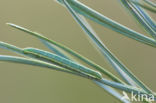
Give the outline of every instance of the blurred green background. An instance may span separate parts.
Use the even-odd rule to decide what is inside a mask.
[[[98,64],[108,69],[113,73],[115,73],[114,71],[104,58],[96,50],[88,40],[88,39],[80,28],[70,15],[65,8],[60,5],[53,0],[0,0],[0,41],[4,41],[21,47],[34,47],[47,50],[37,39],[20,31],[8,27],[5,23],[9,22],[17,24],[26,27],[30,29],[44,34],[44,35],[69,47],[81,54],[94,61]],[[98,102],[107,103],[105,102],[114,103],[119,103],[102,89],[90,81],[79,77],[43,68],[36,67],[25,65],[2,62],[0,62],[0,103],[94,103]],[[97,24],[91,21],[89,21],[95,29],[99,36],[110,50],[128,67],[132,70],[131,71],[153,90],[156,91],[155,73],[156,71],[156,49],[149,46],[145,45],[123,36],[119,34]],[[117,0],[79,0],[82,2],[98,11],[108,17],[120,23],[146,35],[147,34],[138,24],[126,11],[120,4]],[[4,54],[17,55],[6,50],[0,49],[0,54]],[[151,14],[154,19],[155,15]]]

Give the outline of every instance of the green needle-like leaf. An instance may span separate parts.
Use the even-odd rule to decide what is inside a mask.
[[[13,45],[7,44],[9,43],[1,42],[0,43],[0,48],[3,48],[14,52],[21,55],[27,56],[31,58],[36,58],[36,60],[41,60],[47,62],[52,63],[56,65],[58,65],[58,63],[57,63],[55,59],[54,62],[50,61],[50,59],[46,58],[40,57],[40,55],[27,53],[27,52],[20,48]],[[63,65],[59,65],[60,66],[68,70],[69,71],[73,72],[75,74],[80,75],[87,78],[96,78],[94,76],[80,72],[75,70],[75,68],[71,70],[72,69],[67,68],[67,66]],[[100,76],[101,76],[100,73],[97,72],[97,75]],[[50,54],[52,55],[57,57],[57,55]],[[65,58],[61,57],[61,61],[62,60]],[[90,70],[90,72],[96,72],[91,70]],[[70,64],[70,62],[68,66],[72,65]],[[87,69],[89,69],[88,67]]]
[[[144,3],[141,3],[141,2],[134,0],[136,1],[132,0],[130,1],[135,4],[140,6],[141,7],[150,11],[154,13],[156,13],[156,7],[150,6],[152,5],[148,5]]]
[[[23,53],[22,49],[19,48],[13,45],[0,41],[0,48],[6,49],[20,54],[24,54]]]
[[[125,36],[126,36],[135,40],[139,41],[143,43],[151,46],[156,47],[156,41],[151,38],[150,38],[139,33],[135,31],[120,24],[113,20],[112,20],[109,18],[101,14],[85,5],[76,0],[66,0],[71,6],[75,11],[92,20],[108,28],[112,29],[112,30],[124,35]]]
[[[73,74],[74,73],[69,70],[67,70],[58,66],[45,62],[33,59],[24,58],[22,57],[12,56],[4,55],[0,55],[0,61],[14,62],[15,63],[25,64],[41,67],[45,67],[50,69],[54,69],[55,70],[64,72],[71,73]]]
[[[123,103],[123,102],[126,103],[131,103],[129,101],[125,99],[121,99],[122,97],[122,96],[119,92],[112,88],[106,85],[99,82],[95,82],[93,79],[93,81],[107,92],[118,100]],[[49,44],[49,42],[47,46],[47,43],[48,42],[44,43],[46,42],[41,42],[43,43],[49,48],[57,54],[58,55],[67,59],[71,60],[71,58],[63,54],[62,52],[52,45]],[[56,51],[57,52],[55,52],[55,51]],[[72,59],[72,61],[73,61],[73,60]]]
[[[131,0],[120,0],[124,6],[125,8],[126,6],[126,8],[141,25],[156,41],[156,24],[154,20],[152,20],[152,18],[148,15],[149,14],[137,5],[131,2]]]
[[[131,103],[131,100],[123,99],[121,94],[118,90],[122,91],[129,93],[133,93],[137,96],[144,95],[148,98],[152,97],[156,102],[156,94],[151,90],[141,81],[116,57],[114,55],[103,43],[97,35],[96,33],[84,17],[86,17],[97,23],[114,31],[135,40],[153,47],[156,47],[156,24],[154,20],[149,16],[147,10],[156,13],[156,5],[149,0],[120,0],[125,7],[131,12],[136,19],[153,38],[148,37],[125,26],[109,18],[90,8],[77,0],[56,0],[60,3],[65,7],[66,7],[76,21],[84,31],[85,33],[92,41],[109,62],[112,66],[126,82],[124,82],[107,70],[69,48],[50,39],[46,37],[41,34],[32,31],[17,25],[10,23],[7,24],[10,26],[25,32],[30,35],[34,36],[39,40],[47,47],[52,51],[52,53],[44,50],[28,47],[23,49],[7,43],[0,41],[0,48],[6,49],[21,55],[25,57],[10,56],[6,55],[0,55],[0,61],[3,61],[24,64],[47,68],[71,74],[85,78],[92,81],[101,87],[118,100],[123,103]],[[92,69],[70,58],[70,56],[73,56],[84,62],[94,69]],[[148,103],[152,103],[143,97],[142,102]],[[102,74],[106,75],[110,80],[102,77]],[[68,53],[69,55],[65,54]]]
[[[113,66],[117,71],[121,73],[119,74],[123,74],[119,71],[123,70],[121,71],[126,74],[128,75],[126,76],[130,76],[129,77],[128,79],[124,77],[125,75],[122,75],[122,77],[126,79],[128,82],[129,80],[130,79],[131,79],[138,85],[142,88],[148,93],[152,93],[152,91],[146,86],[133,74],[118,60],[107,48],[97,36],[96,34],[92,32],[93,30],[91,32],[89,27],[88,29],[86,24],[85,26],[86,22],[85,24],[82,20],[70,6],[68,3],[68,2],[65,1],[64,3],[75,19],[80,25],[82,28],[86,33],[93,41],[103,54],[104,54],[107,59]]]
[[[60,71],[71,73],[74,73],[67,70],[51,64],[41,61],[32,59],[22,58],[23,57],[10,56],[0,55],[0,61],[15,62],[13,63],[27,64],[35,66],[44,67]],[[104,79],[99,80],[95,79],[94,81],[96,81],[110,86],[118,89],[123,90],[127,92],[132,92],[132,91],[136,93],[142,93],[146,94],[145,92],[140,89],[131,87],[132,86],[124,85],[123,85],[119,83],[113,82],[103,78]]]
[[[133,93],[132,92],[135,94],[140,94],[138,93],[142,94],[146,94],[148,96],[152,95],[151,94],[146,92],[143,90],[139,88],[134,87],[127,85],[122,85],[124,84],[114,82],[103,78],[103,79],[95,81],[95,82],[99,82],[105,84],[114,88],[121,89],[119,90],[125,91],[129,93]],[[153,95],[155,100],[156,100],[156,99],[155,95]]]
[[[118,100],[123,103],[123,102],[126,103],[131,103],[129,101],[125,99],[121,99],[122,97],[122,95],[117,91],[111,87],[108,86],[99,82],[95,82],[95,83],[105,90],[105,91],[114,97]],[[45,40],[44,42],[41,42],[44,44],[54,52],[56,52],[54,53],[69,60],[71,60],[71,58],[66,55],[62,53],[63,52],[59,50],[59,49],[52,45],[48,43],[48,46],[46,41]]]
[[[14,25],[11,24],[12,26],[16,28],[26,32],[39,38],[40,39],[42,39],[50,43],[51,43],[56,46],[64,50],[69,53],[76,57],[77,57],[80,55],[77,55],[76,53],[76,56],[75,55],[75,52],[71,51],[69,51],[71,50],[55,42],[50,40],[43,36],[38,34],[38,33],[35,32],[35,33],[24,28]],[[127,92],[133,92],[131,91],[141,93],[145,93],[143,90],[136,88],[126,85],[125,85],[118,83],[107,80],[105,82],[105,79],[101,81],[98,82],[100,82],[107,85],[111,86],[111,87],[126,91]],[[80,60],[86,61],[86,59],[82,58],[82,56],[79,57],[81,57]],[[91,63],[90,61],[89,63]],[[115,78],[116,80],[116,77]]]
[[[94,78],[88,75],[86,75],[82,73],[77,72],[69,70],[59,66],[49,63],[35,59],[30,59],[21,57],[13,56],[4,55],[0,55],[0,61],[4,61],[16,63],[25,64],[34,66],[43,67],[59,71],[75,75],[89,79],[92,79],[90,80],[94,79]]]
[[[81,25],[79,26],[83,29],[87,36],[88,36],[94,41],[92,42],[96,44],[96,45],[100,50],[103,49],[103,45],[105,49],[108,50],[106,47],[98,37],[95,32],[89,24],[85,19],[86,18],[84,18],[75,12],[70,6],[67,2],[64,2],[69,11],[77,22],[77,23]],[[130,82],[133,80],[130,80],[128,76],[123,72],[122,71],[119,67],[120,66],[118,66],[108,58],[107,60],[110,62],[115,69],[120,75],[121,77],[129,83],[132,84],[134,84],[134,82]]]
[[[38,38],[39,39],[45,40],[47,42],[54,45],[59,48],[65,51],[75,57],[76,57],[92,67],[97,70],[104,74],[113,80],[118,82],[123,83],[121,80],[108,71],[95,63],[90,60],[89,60],[81,55],[72,50],[71,49],[64,46],[52,40],[50,40],[42,35],[36,32],[31,31],[27,29],[11,23],[8,23],[9,26],[10,24],[10,26],[25,32],[29,34]]]

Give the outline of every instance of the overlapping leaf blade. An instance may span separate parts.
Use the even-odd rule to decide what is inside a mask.
[[[44,67],[51,68],[61,71],[70,73],[81,76],[86,77],[86,75],[77,73],[78,72],[74,72],[67,69],[65,69],[61,67],[61,68],[58,66],[50,64],[46,62],[34,59],[21,58],[22,57],[7,56],[1,55],[0,58],[1,61],[6,61],[18,63],[33,65],[38,66]],[[105,84],[114,88],[115,88],[126,91],[127,92],[132,92],[132,91],[136,93],[143,93],[147,94],[141,89],[137,88],[131,86],[125,85],[115,82],[105,79],[104,78],[100,79],[89,78],[87,79],[92,79],[103,84]],[[24,50],[22,53],[18,52],[18,53],[23,55],[23,53],[27,56],[31,57],[33,58],[33,57],[24,53]],[[9,50],[16,52],[16,50],[12,49]],[[6,45],[1,46],[3,45],[0,46],[4,47],[3,46],[5,47]],[[8,45],[10,44],[4,43]],[[11,44],[10,46],[12,46]],[[15,47],[14,45],[13,47]],[[21,50],[22,52],[22,49]]]
[[[142,2],[139,0],[135,1],[137,0],[131,0],[131,2],[145,9],[154,13],[156,13],[156,9],[155,5],[151,2],[147,2],[147,1]]]
[[[102,77],[100,73],[89,68],[74,62],[70,60],[66,59],[62,57],[51,53],[43,50],[32,48],[27,48],[23,49],[23,50],[25,54],[34,56],[34,58],[38,59],[42,59],[40,60],[44,59],[49,61],[54,62],[60,65],[62,65],[66,67],[68,67],[75,71],[80,72],[82,72],[89,75],[95,77],[93,78],[101,79]]]
[[[75,12],[70,6],[68,3],[68,2],[65,1],[64,3],[75,19],[80,25],[82,28],[86,33],[93,41],[100,50],[105,56],[110,63],[112,64],[116,71],[117,70],[121,74],[123,78],[127,80],[128,83],[130,78],[131,79],[136,83],[136,84],[142,88],[148,93],[152,93],[152,91],[146,86],[129,71],[129,69],[128,69],[114,56],[106,47],[102,42],[97,36],[96,34],[91,31],[90,30],[90,26],[88,29],[86,24],[85,26],[84,20],[83,22],[82,20]],[[126,74],[128,74],[126,75],[130,77],[128,79],[124,77],[123,73]],[[122,69],[123,72],[121,72]]]
[[[22,49],[12,45],[8,44],[9,43],[0,42],[0,48],[8,49],[9,50],[17,53],[18,54],[19,54],[33,58],[36,58],[37,60],[41,60],[46,62],[55,64],[70,70],[76,72],[84,74],[88,77],[96,78],[98,79],[102,78],[100,73],[90,69],[86,67],[73,62],[64,58],[48,52],[47,51],[43,51],[38,49],[29,48],[25,49]],[[31,50],[32,52],[32,53],[30,52]],[[34,52],[36,53],[33,53]],[[68,67],[70,68],[67,68]]]
[[[153,21],[149,14],[137,5],[131,2],[131,0],[120,0],[124,6],[124,7],[128,8],[127,9],[135,18],[141,25],[143,28],[144,26],[144,28],[156,41],[156,24],[154,20]]]
[[[108,28],[112,29],[112,30],[124,35],[125,36],[126,36],[133,39],[143,43],[151,46],[156,47],[156,41],[151,38],[148,37],[135,31],[120,24],[113,20],[112,20],[92,9],[80,2],[76,0],[67,0],[70,5],[71,5],[74,10],[80,14],[81,14],[86,17]]]
[[[36,66],[45,67],[53,69],[60,71],[71,73],[74,73],[66,70],[67,69],[60,68],[54,65],[49,64],[45,62],[32,59],[28,59],[19,57],[11,56],[0,55],[0,61],[7,61],[17,63],[27,64]],[[137,93],[139,92],[140,93],[145,93],[145,92],[137,88],[134,88],[130,86],[126,85],[124,85],[114,82],[104,79],[98,81],[97,79],[98,83],[99,82],[110,86],[116,88],[123,90],[127,91],[125,92],[129,92],[133,91]]]
[[[29,30],[13,24],[8,24],[11,26],[18,29],[28,33],[38,38],[39,40],[56,54],[58,54],[56,56],[49,52],[33,48],[31,48],[21,49],[15,46],[2,42],[0,42],[0,47],[3,48],[10,50],[22,55],[27,56],[34,59],[25,58],[10,56],[0,55],[0,61],[7,61],[19,63],[32,65],[50,68],[69,73],[81,76],[92,80],[98,85],[105,89],[108,92],[121,101],[125,103],[129,103],[129,101],[125,100],[121,100],[122,95],[112,88],[115,88],[131,93],[132,91],[137,94],[141,93],[149,95],[148,93],[155,94],[148,88],[139,80],[120,62],[107,48],[96,35],[94,31],[85,19],[78,14],[81,14],[100,24],[124,35],[136,40],[154,47],[156,47],[156,41],[139,33],[128,28],[106,17],[86,6],[76,0],[57,0],[60,2],[66,5],[66,6],[80,25],[82,28],[90,37],[111,64],[124,79],[134,86],[131,86],[127,85],[118,78],[100,66],[82,56],[70,49],[54,41],[50,40],[39,33],[33,32]],[[141,22],[149,33],[151,34],[154,39],[156,39],[155,32],[156,34],[155,24],[152,20],[139,6],[144,7],[142,8],[149,9],[137,3],[133,2],[132,6],[133,5],[137,11],[133,13],[138,16],[138,21],[141,16],[144,20],[140,20]],[[99,73],[95,71],[93,71],[88,68],[81,68],[81,69],[82,70],[69,69],[70,67],[78,69],[80,69],[74,66],[76,65],[71,65],[72,63],[77,64],[78,67],[81,66],[79,63],[72,60],[67,56],[59,50],[56,48],[60,48],[70,54],[78,58],[89,65],[111,78],[114,82],[101,77]],[[152,2],[147,2],[152,8],[156,6],[151,3]],[[142,89],[136,87],[135,88],[136,84],[142,88]],[[58,59],[54,57],[59,57],[59,59]],[[128,1],[130,0],[126,0],[124,1]],[[145,1],[147,0],[142,0]]]
[[[39,39],[45,40],[47,42],[54,45],[70,54],[75,57],[81,60],[95,69],[99,71],[107,76],[113,80],[118,82],[122,83],[122,81],[111,73],[105,69],[95,63],[91,61],[79,54],[69,48],[66,47],[52,40],[50,40],[42,35],[36,32],[31,31],[27,29],[11,23],[8,23],[9,26],[10,24],[10,26],[25,32],[29,34],[38,38]]]
[[[128,103],[129,103],[131,102],[125,99],[122,99],[122,96],[119,92],[112,88],[106,85],[99,82],[96,82],[94,79],[93,81],[107,92],[111,95],[113,96],[121,102]],[[45,44],[46,41],[43,41],[45,42],[41,42],[44,44],[54,52],[58,55],[66,58],[67,59],[71,60],[71,58],[62,53],[62,52],[52,45],[48,43],[48,46],[46,42]],[[55,52],[56,51],[58,52]],[[72,61],[73,61],[73,60],[72,59]]]
[[[0,61],[4,61],[17,63],[31,65],[41,67],[45,67],[50,69],[54,69],[55,70],[64,72],[71,73],[73,74],[73,72],[70,71],[63,68],[59,67],[55,65],[53,65],[49,63],[37,60],[33,59],[24,58],[22,57],[12,56],[4,55],[0,55]],[[75,74],[77,73],[74,73],[74,75]]]

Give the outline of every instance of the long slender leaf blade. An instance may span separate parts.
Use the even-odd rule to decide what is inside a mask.
[[[141,88],[133,87],[128,85],[124,85],[120,83],[118,83],[108,80],[104,78],[100,80],[95,81],[98,82],[105,84],[114,88],[116,88],[126,92],[130,93],[134,92],[133,93],[138,95],[141,94],[146,94],[149,98],[151,95],[151,94],[144,91],[145,90],[139,89]],[[154,96],[154,100],[156,100],[156,95],[154,94],[152,94]]]
[[[67,2],[64,2],[67,8],[72,15],[73,17],[80,26],[84,31],[86,34],[87,32],[87,36],[89,36],[93,41],[96,45],[97,47],[98,45],[98,48],[102,49],[103,47],[102,48],[101,44],[104,45],[102,42],[97,36],[95,32],[89,24],[85,19],[86,18],[84,18],[76,13],[70,6]],[[135,84],[132,82],[131,81],[124,72],[120,72],[122,71],[119,66],[114,65],[113,61],[110,61],[109,57],[108,59],[115,69],[120,75],[121,77],[129,83],[131,84]]]
[[[96,84],[100,86],[102,88],[108,93],[117,99],[121,102],[127,103],[131,103],[129,101],[124,99],[125,100],[120,99],[122,98],[122,96],[119,92],[112,88],[104,84],[97,82],[94,81],[96,80],[93,80],[95,83]],[[65,58],[71,60],[70,57],[69,57],[65,55],[60,51],[56,48],[52,46],[52,51],[54,49],[60,53],[55,52],[57,53],[56,54],[63,57],[67,57]],[[50,46],[51,46],[51,45],[50,44]],[[62,56],[62,55],[63,55],[64,56]],[[72,61],[73,61],[74,60],[72,60]]]
[[[42,61],[36,59],[32,59],[20,57],[15,56],[1,55],[0,56],[0,61],[13,62],[14,63],[25,64],[35,66],[48,68],[54,70],[63,72],[75,75],[89,79],[91,79],[93,78],[88,75],[86,75],[82,73],[80,73],[73,71],[67,69],[53,64]]]
[[[56,42],[52,40],[50,40],[42,35],[36,32],[31,31],[27,29],[11,23],[6,23],[9,25],[12,27],[13,27],[29,34],[30,35],[37,37],[39,39],[41,39],[47,41],[47,42],[52,44],[68,53],[84,62],[97,70],[103,73],[107,76],[113,80],[118,82],[123,83],[121,80],[111,73],[105,69],[93,62],[84,57],[76,52],[67,47],[63,46],[63,45]]]
[[[69,49],[61,45],[60,44],[48,39],[42,35],[39,34],[35,32],[33,32],[29,30],[22,27],[18,26],[14,24],[8,24],[11,26],[18,29],[28,33],[32,35],[37,37],[37,38],[45,40],[50,43],[51,43],[56,46],[62,49],[76,57],[85,62],[88,64],[90,64],[91,62],[91,67],[93,65],[94,66],[94,64],[92,64],[92,62],[89,61],[76,53]],[[113,75],[107,74],[109,78],[110,77]],[[114,79],[114,78],[115,77],[111,78]],[[115,78],[116,80],[116,77]]]
[[[141,7],[154,13],[156,13],[156,8],[150,5],[148,5],[144,3],[142,3],[138,1],[131,0],[131,2]]]
[[[143,43],[151,46],[156,47],[156,41],[151,38],[150,38],[139,33],[135,31],[120,24],[113,20],[112,20],[109,18],[105,16],[90,8],[76,0],[67,0],[68,2],[72,7],[75,11],[92,20],[100,24],[117,32],[135,40],[139,41]]]
[[[82,28],[86,33],[93,41],[98,47],[101,51],[106,57],[107,59],[115,68],[116,69],[119,71],[120,70],[125,71],[123,72],[125,73],[137,84],[147,92],[150,93],[152,93],[152,91],[146,86],[137,78],[136,77],[136,76],[131,73],[126,67],[127,66],[125,66],[111,53],[102,42],[96,35],[97,34],[93,34],[87,27],[80,18],[73,10],[68,3],[69,2],[64,2],[69,11],[71,12],[74,17],[81,26]],[[122,73],[121,72],[119,73],[124,74]],[[122,75],[123,78],[124,75]],[[127,82],[129,79],[128,77],[128,79]],[[127,79],[126,77],[125,79]]]
[[[93,81],[107,92],[111,95],[113,96],[121,102],[127,103],[131,103],[129,101],[124,99],[125,100],[120,99],[122,98],[122,96],[119,92],[112,88],[104,84],[97,82],[96,83],[93,79]],[[69,57],[65,55],[59,50],[55,47],[51,45],[47,44],[49,45],[44,44],[47,46],[49,46],[49,48],[53,48],[51,50],[53,51],[54,48],[54,51],[58,51],[54,53],[56,53],[56,54],[62,57],[66,57],[64,58],[71,60],[70,57]],[[47,43],[45,40],[44,43],[46,42]],[[87,23],[87,22],[86,21],[86,23]],[[59,53],[58,54],[58,52],[59,52]],[[73,61],[73,60],[72,59],[72,61]]]
[[[13,45],[0,41],[0,48],[6,49],[10,51],[17,52],[15,53],[23,54],[23,53],[22,49],[19,48]]]
[[[44,67],[56,70],[59,71],[72,73],[70,71],[63,68],[59,67],[55,65],[52,65],[52,64],[37,60],[33,59],[24,58],[22,57],[12,56],[4,55],[0,55],[0,61],[4,61],[17,63],[31,65],[40,67]]]
[[[25,53],[25,51],[24,50],[20,48],[10,44],[4,42],[0,42],[0,48],[2,48],[6,49],[10,51],[12,51],[18,54],[32,58],[35,58],[37,60],[41,59],[39,60],[47,62],[52,63],[66,69],[69,71],[73,72],[73,74],[76,74],[90,79],[94,78],[92,77],[91,76],[84,73],[74,71],[70,70],[68,70],[70,69],[66,67],[68,66],[59,65],[55,62],[49,61],[51,62],[47,61],[50,59],[45,58],[41,58],[43,59],[39,58],[39,55],[34,55],[30,54],[32,55]],[[56,54],[55,56],[57,56]],[[62,58],[64,58],[63,56]],[[18,58],[17,59],[18,61]]]
[[[70,53],[71,51],[71,55],[73,53],[74,54],[76,54],[65,47],[64,46],[62,47],[62,45],[60,45],[57,43],[48,39],[45,38],[47,37],[42,36],[39,34],[35,32],[35,33],[28,30],[24,28],[17,26],[18,27],[14,27],[16,28],[31,34],[32,35],[44,40],[46,40],[46,41],[55,45],[58,47],[62,48],[62,49]],[[122,84],[118,86],[117,89],[125,90],[126,91],[127,89],[127,92],[130,91],[128,92],[133,91],[138,91],[140,93],[144,92],[143,91],[139,89],[133,89],[133,87],[129,87],[128,85],[128,87],[124,85],[123,86]],[[115,87],[113,88],[117,88],[114,86],[118,85],[118,83],[114,85],[114,82],[109,84],[107,83],[109,82],[106,83],[104,84],[108,84],[109,86]],[[104,82],[103,80],[102,83],[105,83]],[[68,50],[69,50],[70,51],[68,51]],[[74,55],[73,54],[73,56],[74,56]]]
[[[127,9],[135,18],[141,25],[142,26],[143,26],[148,33],[155,39],[156,39],[156,24],[154,20],[153,21],[149,14],[137,5],[133,3],[128,0],[120,0],[124,6],[124,7],[128,8]]]
[[[13,63],[27,64],[35,66],[44,67],[60,71],[67,72],[71,73],[71,72],[65,69],[61,68],[59,68],[59,67],[45,62],[32,59],[29,59],[20,57],[12,56],[0,55],[0,61],[15,62]],[[123,85],[119,83],[114,82],[104,79],[100,80],[102,81],[98,81],[100,82],[110,86],[118,89],[127,91],[128,92],[133,91],[143,93],[145,92],[137,88],[133,88],[133,87],[127,85]]]
[[[103,47],[99,45],[102,45],[100,44],[104,45],[100,39],[98,38],[95,32],[89,24],[85,19],[85,18],[80,17],[67,3],[66,5],[69,10],[69,11],[77,22],[79,25],[80,23],[80,25],[85,32],[86,34],[87,32],[87,36],[89,36],[98,47],[99,48],[101,48],[102,50]],[[119,75],[120,73],[122,77],[125,78],[125,74],[124,77],[122,74],[124,73],[121,73],[120,68],[116,66],[114,66],[115,68],[119,73]],[[114,63],[110,63],[113,65],[114,65]],[[107,47],[103,46],[105,47],[105,48]],[[113,62],[112,60],[111,62]],[[127,81],[129,81],[128,79]]]
[[[41,61],[32,59],[28,59],[19,57],[9,56],[2,56],[4,55],[0,56],[0,60],[3,61],[8,61],[18,63],[33,65],[37,66],[50,68],[59,70],[61,71],[70,73],[85,77],[87,76],[85,75],[76,73],[76,72],[71,71],[64,69],[63,70],[57,66],[50,64],[46,62]],[[142,93],[143,91],[137,88],[134,88],[127,85],[123,85],[115,82],[112,82],[110,81],[103,78],[102,80],[102,81],[98,81],[104,84],[108,85],[121,90],[127,90],[127,92],[130,91],[128,92],[133,91],[139,91],[137,92]],[[103,79],[105,80],[104,82]],[[22,53],[23,55],[23,52]]]

